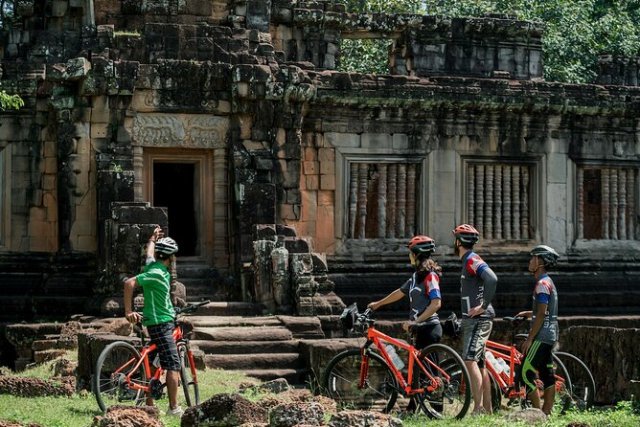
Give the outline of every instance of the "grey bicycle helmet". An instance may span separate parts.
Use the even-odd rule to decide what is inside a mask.
[[[559,258],[559,254],[552,248],[548,246],[544,245],[538,245],[531,250],[530,255],[539,257],[542,259],[545,266],[554,266]]]
[[[168,256],[172,255],[178,252],[178,245],[175,240],[169,237],[163,237],[165,238],[158,239],[155,245],[155,252],[161,254]]]

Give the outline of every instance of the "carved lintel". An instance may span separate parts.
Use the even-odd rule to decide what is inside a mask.
[[[135,145],[157,147],[215,148],[224,148],[229,125],[228,118],[224,117],[208,115],[181,115],[158,113],[151,113],[147,114],[139,114],[134,118],[132,135]]]

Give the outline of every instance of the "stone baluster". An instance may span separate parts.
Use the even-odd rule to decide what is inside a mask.
[[[368,174],[368,164],[364,163],[359,164],[358,199],[358,211],[357,213],[358,217],[357,224],[358,222],[357,239],[364,239],[366,231],[367,203]]]
[[[351,166],[349,187],[350,191],[349,198],[349,238],[355,238],[356,236],[355,229],[356,225],[357,211],[358,201],[357,186],[359,174],[359,168],[358,164],[352,163]]]
[[[378,167],[379,172],[378,191],[378,227],[377,238],[384,238],[386,235],[386,220],[387,198],[387,164],[381,163]]]
[[[617,211],[618,215],[618,239],[623,240],[628,239],[626,229],[626,195],[627,191],[626,180],[627,169],[620,168],[617,175],[618,187],[618,207]]]
[[[529,171],[528,167],[524,166],[521,168],[522,176],[522,188],[521,207],[522,205],[521,214],[521,236],[526,239],[530,238],[529,225],[529,208],[528,204],[529,188]]]
[[[517,240],[521,238],[520,231],[520,166],[512,166],[512,180],[511,184],[512,196],[512,212],[513,216],[512,223],[512,237]]]
[[[578,167],[577,174],[577,204],[576,208],[577,214],[577,239],[584,239],[584,170],[582,167]]]
[[[609,216],[610,208],[609,169],[602,169],[601,171],[602,201],[601,199],[602,215],[602,222],[601,226],[603,233],[603,239],[609,239]]]
[[[388,177],[387,196],[388,206],[387,215],[386,238],[395,238],[396,205],[397,177],[397,164],[390,164],[388,168]]]
[[[493,226],[493,202],[494,180],[494,167],[491,165],[487,165],[485,168],[485,172],[486,190],[485,199],[484,230],[484,234],[486,238],[490,239],[494,237]]]
[[[407,188],[406,221],[406,234],[410,236],[416,233],[415,227],[416,211],[415,213],[416,205],[416,172],[417,164],[407,164]]]
[[[469,165],[468,170],[468,189],[467,193],[468,211],[468,220],[470,224],[475,224],[475,165]]]
[[[505,165],[502,170],[503,170],[503,212],[502,216],[503,220],[503,237],[508,240],[512,238],[511,223],[512,214],[511,209],[511,172],[512,166],[507,166]]]
[[[636,185],[635,178],[635,170],[630,169],[627,174],[627,210],[628,214],[627,229],[627,235],[629,239],[634,240],[636,239],[635,230],[636,219],[635,206]]]
[[[484,217],[483,219],[484,211],[484,165],[476,165],[476,206],[475,225],[480,233],[483,234],[484,228]]]
[[[502,230],[502,199],[503,195],[502,186],[502,170],[503,168],[500,164],[495,167],[494,179],[495,183],[494,196],[494,235],[496,239],[503,239]]]
[[[396,219],[396,237],[400,238],[405,237],[405,226],[406,204],[406,191],[407,187],[406,176],[406,164],[403,163],[398,165],[397,170],[397,194],[398,192],[396,203],[397,208]]]
[[[614,240],[618,239],[617,227],[618,223],[618,178],[617,169],[610,169],[610,234],[610,238]]]

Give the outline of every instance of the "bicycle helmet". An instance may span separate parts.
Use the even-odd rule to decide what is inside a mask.
[[[544,245],[538,245],[531,250],[530,255],[539,257],[542,259],[545,266],[554,266],[559,258],[559,254],[552,248],[548,246]]]
[[[434,252],[436,247],[435,242],[432,238],[424,235],[417,235],[412,238],[409,242],[408,247],[412,253],[416,255],[421,254],[430,254]]]
[[[456,239],[460,240],[463,245],[473,245],[479,241],[479,233],[473,226],[466,224],[459,225],[452,231]]]
[[[155,245],[155,252],[161,254],[168,256],[172,255],[178,252],[178,246],[175,240],[169,237],[163,237],[165,238],[158,239]]]

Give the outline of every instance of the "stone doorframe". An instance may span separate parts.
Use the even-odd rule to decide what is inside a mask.
[[[213,218],[213,175],[212,171],[213,161],[213,150],[202,150],[171,148],[153,148],[145,147],[142,154],[143,160],[143,198],[154,206],[153,195],[153,166],[155,162],[194,164],[196,177],[198,184],[196,206],[197,215],[196,219],[200,236],[199,243],[199,255],[191,257],[180,257],[184,259],[191,259],[195,261],[207,261],[212,259],[213,253],[213,223],[208,219]]]

